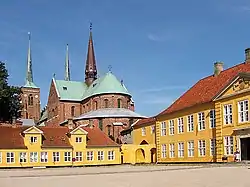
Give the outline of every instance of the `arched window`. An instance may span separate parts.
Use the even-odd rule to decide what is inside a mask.
[[[31,93],[28,98],[28,105],[32,106],[33,104],[33,97]]]
[[[121,99],[119,99],[117,100],[118,108],[121,108],[122,103]]]
[[[109,125],[107,126],[108,130],[108,136],[112,135],[111,134],[111,126]]]
[[[89,110],[89,105],[87,103],[86,108],[86,112],[90,111]]]
[[[97,110],[98,108],[98,102],[96,101],[94,102],[94,106],[95,108],[93,109]]]
[[[74,117],[75,115],[75,106],[72,106],[71,109],[71,116]]]
[[[102,119],[99,119],[99,124],[98,125],[101,131],[102,129],[103,131],[103,123]]]
[[[105,99],[104,102],[104,107],[107,108],[108,108],[108,103],[109,105],[108,100],[109,99]]]
[[[83,105],[83,113],[85,113],[85,105]]]

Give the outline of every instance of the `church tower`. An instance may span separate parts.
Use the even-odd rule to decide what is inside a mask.
[[[34,119],[35,122],[38,122],[40,118],[40,88],[35,85],[33,81],[32,63],[31,50],[31,35],[32,34],[28,33],[28,49],[27,60],[27,64],[26,81],[24,87],[23,85],[21,89],[22,91],[21,100],[23,107],[21,113],[21,118],[26,119]]]
[[[90,32],[88,46],[87,58],[86,62],[85,75],[85,83],[89,86],[93,81],[97,79],[97,73],[96,62],[95,58],[93,42],[92,35],[92,23],[90,23]]]

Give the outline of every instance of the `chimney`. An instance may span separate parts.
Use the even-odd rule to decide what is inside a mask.
[[[92,130],[94,126],[93,125],[93,120],[89,120],[89,126]]]
[[[12,127],[15,128],[17,127],[17,121],[15,116],[13,116],[12,119]]]
[[[73,129],[75,126],[74,121],[73,123],[73,118],[68,118],[68,127],[69,129]]]
[[[246,48],[248,49],[245,49],[245,63],[250,63],[250,48]]]
[[[223,70],[223,62],[215,62],[214,65],[214,76],[218,76]]]

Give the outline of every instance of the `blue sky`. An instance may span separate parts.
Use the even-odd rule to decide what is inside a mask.
[[[112,64],[112,71],[119,79],[123,79],[126,86],[133,96],[137,112],[146,115],[154,115],[164,109],[201,78],[213,73],[213,62],[218,61],[223,61],[226,68],[244,61],[244,49],[250,46],[250,28],[248,24],[250,20],[250,2],[246,0],[212,0],[208,1],[200,0],[177,0],[173,1],[167,0],[76,0],[72,1],[60,0],[11,0],[1,0],[0,5],[1,16],[0,21],[0,59],[6,63],[10,75],[9,83],[13,85],[23,85],[25,79],[28,31],[32,32],[32,52],[34,80],[41,89],[41,97],[43,106],[47,103],[47,99],[52,76],[55,72],[57,79],[63,79],[64,71],[65,48],[68,42],[70,51],[71,80],[84,80],[84,72],[89,32],[89,21],[93,21],[93,33],[96,57],[99,74],[105,74],[108,70],[108,66]]]

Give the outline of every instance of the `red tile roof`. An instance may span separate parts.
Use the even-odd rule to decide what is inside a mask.
[[[159,114],[156,116],[160,116],[165,114],[169,114],[180,110],[200,104],[211,102],[216,95],[220,92],[221,92],[224,87],[239,73],[250,73],[250,63],[242,63],[237,65],[223,71],[217,76],[212,75],[207,77],[200,80],[192,87],[180,97],[170,106]]]
[[[147,125],[153,125],[151,124],[155,123],[155,118],[151,117],[151,118],[142,119],[137,122],[134,126],[135,127],[139,127]]]

